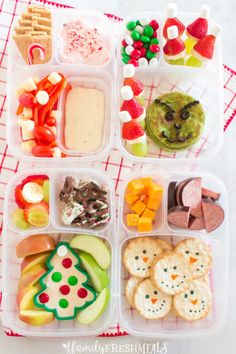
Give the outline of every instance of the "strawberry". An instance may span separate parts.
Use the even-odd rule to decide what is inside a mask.
[[[214,47],[216,39],[217,38],[213,35],[207,35],[207,36],[198,41],[195,45],[193,49],[193,51],[197,52],[199,55],[207,59],[212,59],[214,52]]]
[[[208,29],[208,22],[206,18],[198,18],[192,23],[188,26],[187,25],[186,31],[189,36],[197,40],[198,40],[206,36]]]
[[[138,96],[142,94],[144,90],[144,86],[142,82],[136,79],[132,78],[126,78],[125,77],[123,85],[124,84],[126,86],[130,86],[133,92],[134,96]]]
[[[183,23],[179,20],[175,17],[173,18],[169,18],[167,19],[163,29],[163,35],[166,40],[168,39],[167,33],[167,29],[172,26],[177,26],[178,30],[178,34],[179,38],[181,37],[185,29],[185,27]]]
[[[28,215],[29,215],[31,211],[36,210],[40,210],[48,214],[49,212],[49,207],[48,203],[47,203],[43,201],[42,202],[26,206],[24,210],[24,217],[27,222],[28,220]]]
[[[167,41],[163,48],[164,55],[165,54],[171,56],[177,55],[185,50],[185,46],[183,42],[183,41],[178,38],[174,38],[176,39],[171,39]]]
[[[29,203],[25,201],[22,195],[22,185],[20,184],[15,187],[14,196],[15,194],[15,201],[19,208],[23,208],[23,209],[29,205],[30,205]]]
[[[136,120],[131,120],[131,121],[124,123],[122,127],[122,138],[126,140],[134,140],[146,134],[140,124],[135,121]]]
[[[30,182],[34,182],[40,184],[38,185],[43,185],[44,181],[45,180],[49,179],[47,175],[33,175],[26,177],[22,182],[22,188],[26,183]]]
[[[132,98],[132,99],[124,101],[123,102],[122,107],[121,105],[120,111],[128,111],[130,114],[132,118],[132,119],[136,119],[140,117],[144,114],[144,109],[139,102]]]

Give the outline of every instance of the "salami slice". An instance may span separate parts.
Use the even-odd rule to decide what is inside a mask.
[[[182,189],[181,195],[181,199],[183,206],[190,207],[190,214],[195,217],[202,217],[202,181],[201,177],[197,177],[191,179],[186,183]]]
[[[203,211],[203,215],[205,223],[205,228],[207,232],[211,232],[218,228],[222,223],[224,219],[224,211],[222,207],[217,203],[213,202],[212,199],[208,198],[207,199],[203,199],[202,203]]]
[[[170,183],[168,189],[168,209],[169,209],[174,206],[176,206],[175,196],[175,192],[177,183],[178,182],[174,181]]]
[[[188,207],[180,206],[176,206],[171,208],[170,208],[168,212],[168,221],[169,223],[181,228],[188,228],[190,215],[190,208]]]
[[[190,218],[189,225],[189,229],[192,230],[201,230],[205,229],[205,224],[204,219],[203,217],[197,218],[196,218],[192,216]]]
[[[214,200],[214,201],[218,201],[220,197],[220,193],[204,188],[202,188],[202,197],[205,198],[210,198]]]

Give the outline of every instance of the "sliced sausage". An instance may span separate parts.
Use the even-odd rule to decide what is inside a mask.
[[[177,183],[178,182],[174,181],[170,183],[168,189],[168,209],[169,209],[174,206],[176,205],[175,198],[175,191]]]
[[[186,183],[182,189],[181,195],[181,199],[183,206],[190,207],[190,212],[192,216],[197,217],[202,217],[202,181],[201,177],[195,177],[197,178],[193,178]]]
[[[189,229],[194,230],[201,230],[205,229],[205,225],[204,218],[202,217],[198,218],[191,216],[190,215],[189,228]]]
[[[211,232],[218,228],[222,223],[224,219],[224,211],[222,207],[217,203],[213,202],[212,199],[208,198],[207,199],[203,199],[202,204],[204,221],[205,223],[205,228],[207,232]]]
[[[171,208],[170,208],[168,212],[168,222],[178,227],[183,228],[188,228],[190,215],[190,207],[176,206]]]
[[[187,178],[189,179],[186,179],[177,184],[176,188],[175,195],[176,204],[179,205],[183,205],[182,202],[182,197],[181,199],[182,191],[183,189],[186,184],[191,180],[193,179],[191,178]]]
[[[220,193],[204,188],[202,188],[202,197],[205,198],[210,198],[214,200],[214,201],[218,201],[220,197]]]

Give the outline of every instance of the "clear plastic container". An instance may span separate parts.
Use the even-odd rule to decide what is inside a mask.
[[[161,178],[166,187],[163,202],[164,206],[163,225],[163,229],[159,230],[155,230],[150,234],[144,234],[134,233],[124,227],[122,220],[123,218],[123,194],[119,199],[119,210],[118,233],[117,238],[119,245],[119,254],[118,258],[119,270],[118,308],[119,322],[125,329],[130,334],[137,336],[157,338],[190,338],[194,337],[207,336],[213,333],[224,325],[227,316],[228,304],[229,252],[228,215],[228,208],[227,193],[223,184],[219,179],[209,174],[203,173],[188,173],[164,172],[160,170],[158,174],[152,171],[140,172],[133,173],[128,180],[123,182],[123,191],[129,180],[143,177]],[[213,295],[213,306],[207,317],[202,320],[196,321],[187,321],[180,318],[171,313],[161,320],[147,320],[142,317],[138,313],[128,302],[125,295],[125,285],[129,275],[123,266],[122,257],[124,248],[130,239],[143,236],[156,237],[169,241],[173,246],[183,239],[193,237],[199,238],[209,244],[211,248],[213,256],[213,263],[209,278],[210,285]],[[225,212],[225,219],[221,227],[209,234],[206,231],[196,232],[184,229],[170,229],[167,223],[167,199],[168,185],[170,181],[177,181],[196,176],[202,177],[204,187],[212,189],[221,193],[220,202]]]
[[[35,230],[18,231],[8,228],[9,222],[8,207],[11,206],[11,195],[15,185],[20,183],[24,177],[33,174],[40,174],[40,170],[28,170],[23,173],[19,173],[13,177],[8,186],[6,194],[4,212],[5,218],[3,236],[2,243],[3,241],[2,264],[3,280],[2,284],[3,288],[2,306],[3,312],[2,320],[4,326],[10,328],[15,332],[25,336],[40,337],[76,337],[96,335],[102,333],[111,323],[114,316],[116,287],[115,254],[115,231],[114,188],[110,179],[104,173],[88,169],[67,169],[66,173],[63,169],[54,169],[47,170],[51,182],[50,197],[50,205],[51,207],[50,220],[48,227],[43,230]],[[18,316],[18,311],[16,303],[16,299],[18,283],[20,276],[20,264],[22,260],[17,259],[16,254],[16,246],[21,240],[30,235],[40,234],[49,234],[57,240],[69,242],[73,238],[75,234],[86,234],[93,235],[101,239],[107,244],[111,251],[111,256],[112,262],[107,271],[109,276],[110,282],[109,286],[111,295],[109,303],[103,314],[94,322],[89,325],[81,325],[76,320],[62,321],[55,320],[47,325],[41,326],[30,326],[20,320]],[[56,211],[57,204],[55,202],[56,196],[54,194],[58,192],[57,186],[63,181],[64,177],[69,175],[76,176],[79,178],[88,178],[104,185],[108,192],[109,207],[111,214],[111,218],[110,222],[105,228],[98,230],[90,230],[75,228],[72,230],[66,226],[57,227],[53,223],[53,218]]]
[[[63,158],[63,162],[69,163],[79,161],[83,162],[90,161],[96,161],[101,159],[108,155],[113,145],[115,132],[114,129],[114,86],[113,82],[114,76],[114,59],[115,51],[113,38],[114,34],[114,24],[106,18],[106,16],[94,11],[81,11],[58,9],[52,10],[53,26],[53,45],[52,58],[49,63],[29,66],[25,64],[12,38],[13,29],[11,33],[9,44],[7,88],[7,99],[6,103],[7,111],[6,125],[7,141],[12,155],[20,159],[33,162],[44,162],[48,161],[57,163],[61,161],[61,158],[36,157],[22,150],[20,146],[22,141],[20,131],[20,127],[17,123],[16,111],[18,104],[18,100],[15,93],[16,88],[28,77],[37,77],[42,78],[53,71],[61,72],[69,80],[74,77],[78,77],[85,84],[85,77],[88,82],[94,82],[101,88],[105,95],[106,113],[101,145],[98,150],[91,153],[81,153],[73,151],[69,151],[63,147],[61,136],[61,121],[58,122],[58,133],[56,137],[59,145],[67,154],[65,158]],[[58,30],[64,21],[66,22],[77,18],[83,18],[86,23],[87,20],[90,26],[96,25],[103,34],[107,36],[110,58],[104,65],[97,65],[91,66],[80,63],[73,64],[60,62],[58,52],[61,48],[58,44],[59,30]],[[65,10],[67,14],[65,17]]]
[[[121,42],[124,37],[125,29],[126,24],[131,20],[136,20],[143,17],[147,17],[158,21],[160,26],[158,31],[160,51],[156,66],[137,67],[135,77],[143,82],[145,88],[144,90],[145,108],[160,95],[164,93],[175,91],[186,93],[200,101],[204,109],[206,116],[206,120],[204,130],[198,142],[186,150],[175,152],[167,152],[156,145],[148,138],[149,149],[147,157],[138,157],[131,154],[127,146],[121,137],[121,122],[117,121],[117,141],[119,149],[123,156],[135,163],[147,163],[162,162],[168,164],[170,160],[176,163],[181,163],[206,160],[217,155],[222,145],[223,139],[223,108],[222,51],[221,34],[217,37],[214,58],[201,68],[177,65],[170,65],[165,61],[162,49],[165,41],[163,38],[162,32],[165,21],[165,12],[144,12],[142,13],[134,13],[125,18],[120,27],[118,39],[117,78],[117,112],[119,112],[121,103],[120,92],[122,85],[122,76],[123,64],[121,60]],[[178,18],[186,25],[192,22],[196,17],[197,13],[178,12]],[[209,21],[209,34],[216,23],[210,18]]]

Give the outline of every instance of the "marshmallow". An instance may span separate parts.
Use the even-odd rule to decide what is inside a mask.
[[[167,36],[169,40],[174,39],[178,37],[178,27],[174,25],[175,26],[171,26],[167,28]]]
[[[53,157],[56,158],[60,158],[61,156],[61,150],[59,148],[55,147],[54,149],[53,147]]]
[[[49,100],[49,96],[47,92],[43,90],[41,90],[37,92],[36,97],[37,100],[39,104],[43,105],[47,104]]]
[[[123,123],[126,123],[132,120],[130,113],[127,111],[120,111],[119,113],[119,117]]]
[[[22,135],[22,139],[23,141],[28,140],[34,139],[34,129],[35,125],[33,121],[32,120],[28,120],[24,122],[21,127]]]
[[[175,3],[169,3],[166,8],[166,17],[169,18],[175,18],[177,14],[178,9],[177,8],[177,4]]]
[[[29,119],[33,117],[33,112],[32,108],[30,108],[24,107],[23,110],[22,114],[24,118]]]
[[[123,86],[121,89],[120,94],[121,92],[121,97],[125,100],[131,100],[133,97],[133,92],[130,86]]]
[[[30,92],[37,89],[37,87],[35,83],[32,78],[29,78],[23,82],[20,87],[23,88],[24,91]]]
[[[54,85],[55,85],[61,81],[62,79],[62,78],[57,72],[53,72],[48,76],[48,80]]]
[[[35,141],[33,140],[27,140],[29,141],[22,142],[20,146],[23,151],[28,152],[30,153],[35,146],[37,145]]]
[[[135,68],[133,64],[126,64],[125,66],[124,64],[123,71],[123,77],[125,78],[129,78],[134,76],[135,74]]]
[[[56,119],[58,121],[60,118],[61,120],[62,115],[61,111],[57,110],[52,110],[50,113],[50,117],[52,117]]]

